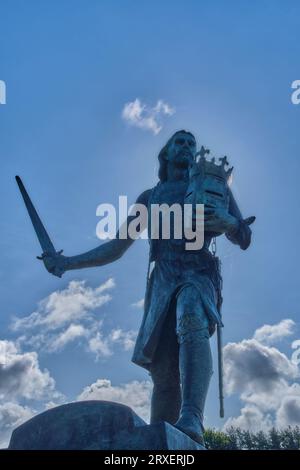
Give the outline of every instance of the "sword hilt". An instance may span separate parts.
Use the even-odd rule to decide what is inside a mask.
[[[37,256],[35,257],[39,260],[43,260],[46,256],[53,256],[53,255],[46,252],[43,252],[41,256]],[[59,255],[63,253],[63,249],[59,250],[57,253],[56,251],[56,255]]]

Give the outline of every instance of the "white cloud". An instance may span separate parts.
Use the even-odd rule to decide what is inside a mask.
[[[51,344],[50,347],[53,351],[57,351],[62,349],[64,347],[69,343],[80,337],[82,337],[87,336],[88,332],[82,325],[76,324],[71,324],[68,328],[56,337]]]
[[[16,343],[19,347],[24,346],[50,353],[60,351],[72,342],[78,341],[91,353],[95,354],[97,360],[101,358],[106,358],[112,355],[114,347],[118,345],[127,351],[133,348],[137,332],[131,330],[127,331],[117,328],[104,333],[103,320],[97,320],[97,310],[109,301],[111,297],[106,291],[116,286],[112,278],[95,288],[87,286],[85,281],[71,281],[65,289],[53,292],[39,303],[38,310],[23,318],[14,318],[11,327],[13,331],[18,332],[22,329],[23,333],[16,339]]]
[[[254,339],[262,343],[269,344],[273,344],[279,341],[288,336],[290,336],[294,333],[295,323],[292,319],[285,319],[277,324],[271,325],[264,325],[260,328],[255,331],[254,335]]]
[[[277,412],[277,419],[276,423],[278,427],[283,427],[300,425],[300,387],[299,387],[296,394],[292,395],[284,396]]]
[[[119,344],[125,351],[129,351],[133,348],[137,332],[132,330],[126,331],[121,330],[123,329],[113,329],[108,335],[104,336],[98,327],[98,331],[89,339],[88,343],[88,347],[89,351],[95,354],[97,360],[101,357],[110,357],[113,353],[113,349],[116,344]]]
[[[282,380],[296,378],[299,374],[297,366],[290,361],[287,356],[274,347],[265,346],[254,339],[244,340],[239,343],[228,343],[224,348],[224,371],[226,378],[226,389],[228,393],[243,392],[249,393],[260,392],[269,392]]]
[[[72,281],[65,289],[54,292],[40,302],[36,311],[23,318],[15,318],[12,324],[12,328],[17,334],[22,329],[22,334],[14,341],[0,340],[0,442],[3,447],[7,445],[12,429],[31,417],[36,412],[27,406],[23,406],[28,400],[36,405],[39,410],[46,409],[59,405],[66,398],[56,390],[54,381],[47,369],[41,369],[38,358],[38,353],[34,350],[28,351],[29,346],[49,352],[61,351],[64,347],[72,342],[78,341],[84,345],[86,351],[95,354],[96,358],[105,358],[113,354],[115,348],[121,348],[126,351],[130,350],[134,344],[136,332],[131,330],[127,331],[119,328],[104,332],[103,321],[98,319],[96,309],[102,306],[111,298],[106,291],[114,287],[114,281],[111,279],[95,288],[88,287],[85,282]],[[102,387],[98,395],[113,393],[116,398],[119,394],[121,400],[130,395],[130,390],[135,388],[136,396],[141,395],[137,407],[143,408],[143,396],[147,393],[142,385],[129,384],[115,388]],[[26,345],[27,351],[21,349]]]
[[[38,356],[36,352],[20,352],[17,345],[11,341],[3,340],[0,343],[0,399],[4,400],[17,398],[34,399],[40,400],[48,397],[57,396],[57,392],[55,392],[55,382],[46,369],[41,371],[38,360]]]
[[[113,386],[109,380],[103,379],[98,379],[96,382],[84,388],[84,389],[77,399],[80,400],[106,400],[124,404],[130,407],[142,418],[149,423],[150,398],[151,398],[152,385],[150,381],[133,381],[129,383],[118,386]]]
[[[14,429],[33,416],[35,412],[28,407],[24,406],[11,402],[7,402],[0,405],[0,448],[5,448],[8,446],[11,434]]]
[[[256,330],[254,338],[235,343],[229,343],[224,348],[224,369],[225,389],[229,395],[238,393],[243,404],[240,415],[236,417],[229,418],[225,424],[225,428],[231,425],[254,431],[263,430],[272,426],[283,427],[290,425],[300,425],[300,385],[297,380],[300,374],[296,363],[276,348],[262,343],[269,343],[289,335],[295,325],[292,320],[285,320],[276,325],[266,325]]]
[[[130,330],[128,331],[124,331],[121,329],[113,329],[109,336],[109,341],[113,343],[118,343],[122,345],[125,351],[130,350],[134,347],[134,346],[137,333],[138,332]]]
[[[101,357],[108,357],[112,355],[112,351],[110,347],[108,339],[103,337],[102,333],[99,330],[93,337],[89,339],[88,344],[89,351],[95,354],[97,360]]]
[[[131,125],[146,130],[152,131],[155,135],[159,133],[162,129],[161,120],[162,116],[170,116],[175,113],[175,109],[163,101],[159,99],[154,107],[150,107],[140,101],[137,97],[133,102],[126,103],[122,111],[122,115],[123,119]]]
[[[262,412],[257,406],[253,405],[247,405],[241,409],[241,414],[237,417],[229,418],[224,426],[224,430],[230,428],[231,426],[236,427],[254,432],[257,432],[263,430],[267,430],[272,427],[273,423],[271,416]]]
[[[150,381],[134,381],[114,387],[109,380],[99,378],[96,382],[84,388],[82,392],[77,398],[78,401],[83,400],[105,400],[125,404],[131,408],[143,419],[149,423],[150,401],[151,399],[152,385]],[[7,447],[13,429],[32,417],[36,411],[13,402],[8,402],[0,406],[0,448]],[[50,401],[45,404],[45,411],[61,404],[54,401]]]
[[[59,402],[65,397],[55,389],[55,382],[46,369],[42,370],[39,365],[38,356],[35,351],[27,352],[22,352],[17,344],[12,341],[4,340],[0,340],[0,448],[7,447],[13,429],[32,417],[36,412],[34,409],[17,402],[36,401],[55,400]]]
[[[104,294],[105,291],[114,287],[114,281],[110,278],[107,282],[95,288],[90,287],[86,285],[85,281],[71,281],[65,289],[53,292],[39,303],[37,311],[33,312],[28,316],[21,318],[14,318],[11,328],[15,331],[31,330],[37,327],[43,327],[43,331],[52,330],[59,328],[69,323],[81,320],[87,317],[89,313],[107,303],[112,297],[108,294]]]
[[[175,109],[173,108],[169,105],[161,100],[158,100],[156,105],[154,109],[157,113],[161,112],[167,115],[171,115],[175,113]]]
[[[142,309],[144,308],[144,298],[140,300],[131,304],[131,306],[135,308]]]
[[[61,405],[63,403],[58,402],[50,401],[46,403],[45,406],[45,411]]]

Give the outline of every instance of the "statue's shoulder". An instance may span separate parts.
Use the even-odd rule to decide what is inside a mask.
[[[154,188],[150,188],[152,189],[148,189],[141,193],[138,197],[136,203],[141,204],[148,205],[149,199],[151,195]]]

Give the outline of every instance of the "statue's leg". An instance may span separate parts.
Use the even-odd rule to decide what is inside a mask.
[[[159,345],[156,351],[150,370],[153,383],[153,389],[151,403],[151,423],[156,423],[161,421],[165,421],[173,424],[178,420],[181,403],[181,395],[178,356],[178,344],[176,334],[176,314],[174,306],[168,313],[160,339]]]
[[[182,404],[180,412],[180,417],[175,426],[180,429],[198,442],[203,443],[203,417],[205,402],[212,373],[212,360],[209,339],[209,321],[204,310],[199,293],[195,287],[191,286],[186,286],[179,294],[177,300],[177,331],[179,346],[179,364],[180,376],[182,387]]]

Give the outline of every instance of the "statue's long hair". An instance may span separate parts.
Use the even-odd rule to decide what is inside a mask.
[[[169,146],[172,140],[177,134],[182,133],[188,134],[192,136],[195,139],[194,135],[190,132],[185,130],[179,130],[174,133],[164,146],[159,153],[158,157],[159,163],[159,167],[158,176],[160,181],[163,182],[167,180],[167,163],[166,156],[168,149]]]

